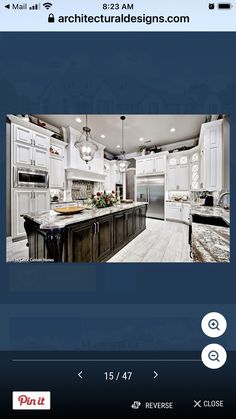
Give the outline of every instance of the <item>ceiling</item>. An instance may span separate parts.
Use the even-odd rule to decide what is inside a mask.
[[[124,146],[126,153],[136,152],[142,144],[149,146],[156,145],[160,146],[194,138],[199,134],[201,125],[205,120],[205,115],[126,115],[126,119],[124,123]],[[121,148],[117,148],[117,144],[121,146],[121,124],[120,115],[88,115],[88,125],[91,129],[91,134],[92,138],[106,146],[106,150],[114,154],[119,154]],[[39,118],[52,125],[59,127],[65,127],[70,126],[81,131],[83,126],[85,126],[85,115],[35,115]],[[80,118],[81,123],[77,122],[75,118]],[[101,135],[105,135],[105,138],[101,138]],[[169,131],[174,128],[174,132]],[[145,140],[140,141],[140,137]],[[145,141],[151,141],[146,144]]]

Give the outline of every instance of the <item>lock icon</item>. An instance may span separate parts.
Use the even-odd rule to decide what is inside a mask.
[[[54,16],[51,12],[48,17],[48,22],[50,23],[54,23],[55,21],[55,20]]]

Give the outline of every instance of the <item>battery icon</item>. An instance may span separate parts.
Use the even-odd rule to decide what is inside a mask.
[[[221,9],[231,9],[232,8],[232,4],[230,3],[218,3],[218,8]]]

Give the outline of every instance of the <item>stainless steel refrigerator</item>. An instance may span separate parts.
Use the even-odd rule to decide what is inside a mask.
[[[147,217],[160,219],[164,221],[164,208],[165,186],[165,176],[150,176],[148,177],[137,178],[137,201],[142,202],[148,202]]]

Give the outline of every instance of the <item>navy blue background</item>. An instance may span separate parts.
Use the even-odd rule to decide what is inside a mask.
[[[235,268],[234,256],[235,248],[233,233],[235,229],[234,218],[231,224],[231,264],[106,264],[82,265],[76,264],[5,264],[5,190],[6,176],[5,153],[5,114],[10,113],[102,113],[135,113],[199,113],[204,114],[227,113],[231,114],[231,190],[234,190],[235,165],[236,97],[236,59],[235,50],[236,34],[226,33],[79,33],[0,33],[0,78],[1,192],[1,230],[0,251],[1,293],[3,333],[2,349],[37,349],[40,340],[42,349],[63,349],[63,336],[66,349],[72,349],[96,328],[96,334],[104,336],[104,341],[99,343],[97,347],[108,349],[123,349],[135,338],[142,344],[138,348],[145,350],[159,344],[153,339],[146,344],[147,325],[151,337],[150,317],[160,316],[162,328],[154,320],[151,329],[158,332],[168,348],[169,334],[165,331],[169,326],[168,316],[176,318],[176,311],[171,304],[191,304],[181,317],[181,328],[188,334],[206,312],[212,309],[226,313],[232,326],[228,333],[228,345],[235,349],[233,332],[235,328],[236,318],[231,305],[235,300],[235,284],[233,279]],[[107,313],[104,322],[96,322],[99,303],[102,308],[108,304],[116,304],[117,311],[122,310],[122,304],[136,316],[140,313],[141,323],[133,319],[133,315],[125,314],[121,324]],[[194,350],[202,348],[202,337],[200,327],[193,334],[189,344]],[[89,304],[86,316],[94,321],[87,321],[81,317],[80,304]],[[144,318],[145,308],[150,304],[154,305],[156,314]],[[179,348],[182,333],[171,346],[172,350]],[[77,319],[77,323],[69,320],[60,327],[60,317]],[[56,335],[52,347],[50,341],[50,329]],[[232,195],[231,204],[233,215],[235,199]],[[61,316],[59,304],[66,304]],[[168,304],[168,313],[159,305]],[[75,333],[64,332],[71,327]],[[73,314],[68,314],[71,307],[75,308]],[[130,329],[122,331],[126,323]],[[142,311],[137,304],[143,304]],[[75,324],[81,325],[75,331]],[[97,350],[95,340],[93,349]],[[23,334],[17,333],[22,328]]]

